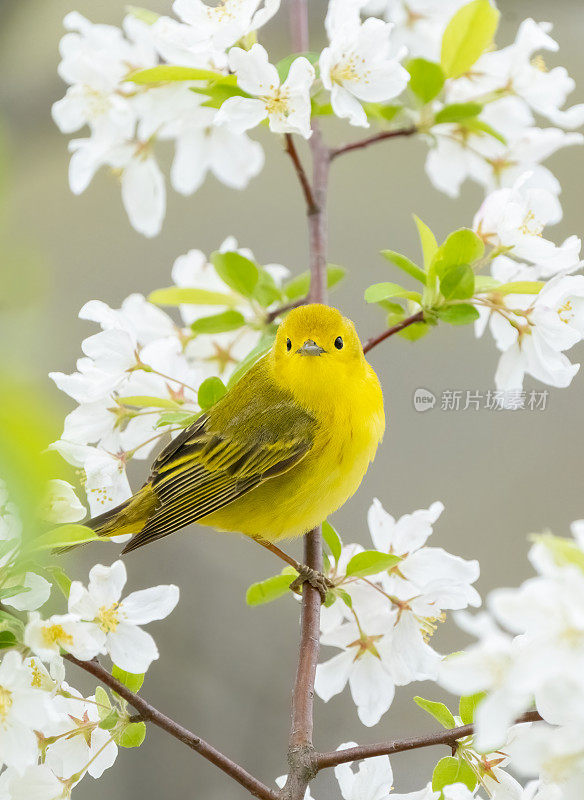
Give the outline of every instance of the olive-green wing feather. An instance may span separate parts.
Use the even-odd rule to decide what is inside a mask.
[[[306,456],[312,446],[316,424],[312,416],[298,407],[288,394],[274,388],[261,371],[253,370],[256,374],[236,385],[239,390],[235,397],[226,396],[213,408],[175,438],[154,462],[149,481],[158,499],[158,505],[141,532],[135,535],[123,551],[128,552],[169,534],[219,510],[267,480],[288,470]]]

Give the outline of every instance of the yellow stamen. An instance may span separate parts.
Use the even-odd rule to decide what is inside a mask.
[[[0,722],[5,720],[12,705],[12,693],[4,687],[0,685]]]
[[[69,634],[67,634],[63,627],[58,624],[44,626],[42,629],[42,638],[45,645],[49,647],[55,644],[73,644],[73,637]]]
[[[99,609],[98,616],[98,623],[101,629],[106,633],[110,633],[115,631],[119,623],[119,616],[118,609],[119,603],[115,602],[110,608],[103,606]]]
[[[543,57],[540,53],[531,60],[531,65],[537,69],[542,72],[548,72],[547,66]]]
[[[566,324],[570,323],[574,315],[573,307],[571,300],[568,299],[557,311],[558,314],[562,322]]]

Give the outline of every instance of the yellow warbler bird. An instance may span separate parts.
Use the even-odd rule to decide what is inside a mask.
[[[235,531],[268,543],[305,534],[343,504],[357,490],[383,436],[385,424],[382,392],[376,375],[366,359],[353,323],[329,306],[314,304],[293,309],[279,327],[273,347],[211,408],[177,436],[155,459],[147,483],[129,500],[88,523],[102,537],[133,534],[123,552],[129,552],[196,522],[223,531]]]

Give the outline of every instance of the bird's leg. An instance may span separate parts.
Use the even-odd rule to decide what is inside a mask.
[[[323,603],[328,589],[332,588],[333,584],[324,574],[313,569],[307,565],[297,561],[275,545],[259,536],[254,536],[253,539],[259,544],[280,558],[295,569],[298,573],[298,577],[290,584],[290,589],[296,593],[300,593],[301,588],[304,583],[308,583],[319,591]]]

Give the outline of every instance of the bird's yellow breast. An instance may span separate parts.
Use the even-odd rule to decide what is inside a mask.
[[[368,365],[360,379],[353,378],[348,386],[330,385],[314,386],[308,403],[318,422],[313,446],[305,458],[285,473],[267,481],[222,509],[200,520],[201,524],[209,525],[219,530],[240,532],[252,536],[260,536],[270,541],[301,535],[322,522],[355,493],[373,459],[384,432],[385,422],[381,390],[375,372]]]

